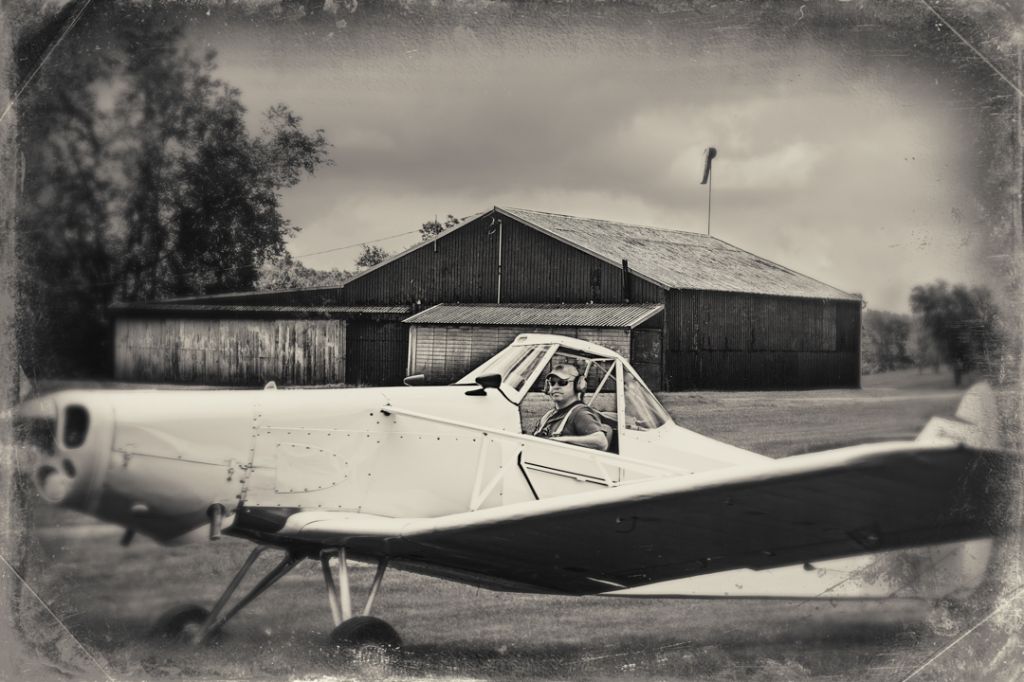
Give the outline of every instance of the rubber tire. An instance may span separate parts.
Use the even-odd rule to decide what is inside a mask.
[[[353,649],[365,646],[376,646],[388,649],[399,649],[402,644],[400,636],[390,624],[378,618],[371,616],[355,616],[338,625],[330,634],[330,643],[339,649]]]
[[[172,639],[182,638],[189,626],[199,626],[211,615],[207,608],[194,604],[184,604],[173,607],[162,614],[155,623],[150,632],[153,637]]]

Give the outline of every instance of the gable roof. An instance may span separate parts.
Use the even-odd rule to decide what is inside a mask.
[[[553,237],[620,267],[623,260],[627,260],[630,271],[668,289],[687,289],[754,293],[792,297],[861,300],[859,295],[848,293],[739,248],[720,239],[698,233],[657,228],[515,208],[495,207],[500,212]]]
[[[861,301],[861,295],[846,292],[744,250],[720,239],[699,233],[637,225],[516,208],[496,207],[464,218],[459,223],[428,240],[417,243],[358,273],[342,284],[286,290],[230,293],[167,299],[160,303],[201,303],[219,300],[240,303],[235,297],[249,297],[262,303],[261,298],[286,293],[301,294],[336,290],[421,248],[432,248],[435,242],[489,214],[500,213],[619,268],[626,259],[631,273],[666,289],[682,289],[750,293],[803,298],[818,298]]]

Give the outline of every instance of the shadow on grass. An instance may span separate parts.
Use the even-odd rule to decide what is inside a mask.
[[[211,644],[201,646],[148,636],[150,622],[138,617],[113,620],[83,615],[67,623],[84,644],[120,676],[158,678],[201,676],[267,679],[282,676],[329,674],[368,679],[473,676],[491,679],[534,679],[538,678],[593,679],[622,677],[721,678],[754,675],[760,679],[790,679],[862,669],[864,658],[891,656],[916,659],[923,644],[935,640],[924,624],[880,624],[872,621],[835,623],[796,623],[796,628],[773,626],[765,632],[750,624],[704,637],[634,636],[624,632],[606,633],[592,641],[558,642],[522,642],[450,641],[442,643],[410,643],[399,652],[383,658],[334,652],[327,644],[327,632],[310,628],[314,623],[281,623],[270,625],[241,621],[230,624]]]
[[[409,645],[391,664],[393,671],[413,675],[434,675],[452,673],[514,678],[554,677],[580,679],[614,678],[623,675],[659,678],[730,678],[752,674],[761,679],[792,679],[820,674],[833,674],[860,668],[868,651],[871,655],[916,658],[922,635],[917,629],[894,625],[882,627],[875,623],[859,623],[819,629],[814,633],[780,631],[759,637],[748,630],[737,634],[727,633],[703,640],[686,640],[671,637],[649,638],[620,637],[613,644],[583,643],[522,644],[497,647],[473,643]]]

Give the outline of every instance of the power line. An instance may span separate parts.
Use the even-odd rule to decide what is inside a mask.
[[[411,230],[381,238],[357,242],[320,251],[293,256],[296,260],[318,255],[335,252],[364,245],[377,243],[416,233],[420,230]],[[227,267],[203,266],[193,267],[184,271],[190,274],[201,273],[226,273],[253,267],[252,264],[241,264]],[[88,288],[96,288],[121,284],[122,279],[105,281],[91,282]],[[172,250],[155,259],[150,267],[163,263],[174,256],[176,252]],[[45,231],[44,228],[38,231]]]
[[[412,230],[406,232],[400,233],[379,239],[357,242],[342,246],[315,252],[293,256],[297,259],[319,255],[356,247],[385,241],[399,237],[417,233],[420,230]]]

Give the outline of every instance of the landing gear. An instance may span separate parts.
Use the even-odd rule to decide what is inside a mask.
[[[204,607],[193,604],[187,604],[174,607],[163,613],[157,620],[150,632],[151,636],[166,639],[193,638],[205,621],[209,618],[210,612]]]
[[[275,583],[303,559],[304,555],[290,552],[242,598],[226,613],[222,614],[227,603],[256,560],[268,547],[258,545],[249,555],[216,603],[211,611],[196,605],[187,605],[175,607],[164,613],[157,622],[152,631],[156,635],[167,637],[186,637],[196,644],[207,643],[238,612]]]
[[[382,647],[395,650],[401,646],[401,640],[398,634],[391,625],[381,619],[371,616],[356,616],[344,621],[333,630],[330,636],[330,642],[338,648],[356,648],[369,645]]]
[[[330,636],[330,643],[339,649],[350,649],[368,646],[396,649],[401,646],[401,640],[394,628],[384,621],[369,615],[387,567],[387,559],[380,559],[361,615],[353,617],[346,551],[344,547],[337,550],[321,552],[320,559],[330,607],[335,626]],[[335,583],[331,563],[336,558],[338,565],[338,583]]]
[[[342,547],[338,549],[322,550],[319,555],[334,627],[329,640],[332,647],[340,649],[355,649],[370,646],[391,650],[401,647],[401,638],[387,622],[369,615],[387,567],[387,559],[380,559],[361,615],[353,616],[346,550]],[[225,613],[225,607],[244,578],[258,558],[269,547],[257,546],[249,555],[211,610],[192,604],[172,608],[160,617],[152,629],[153,635],[171,638],[186,638],[196,644],[206,643],[220,631],[227,622],[252,601],[292,570],[296,565],[309,556],[307,552],[287,552],[278,564]],[[332,563],[337,563],[338,580],[336,584]]]

